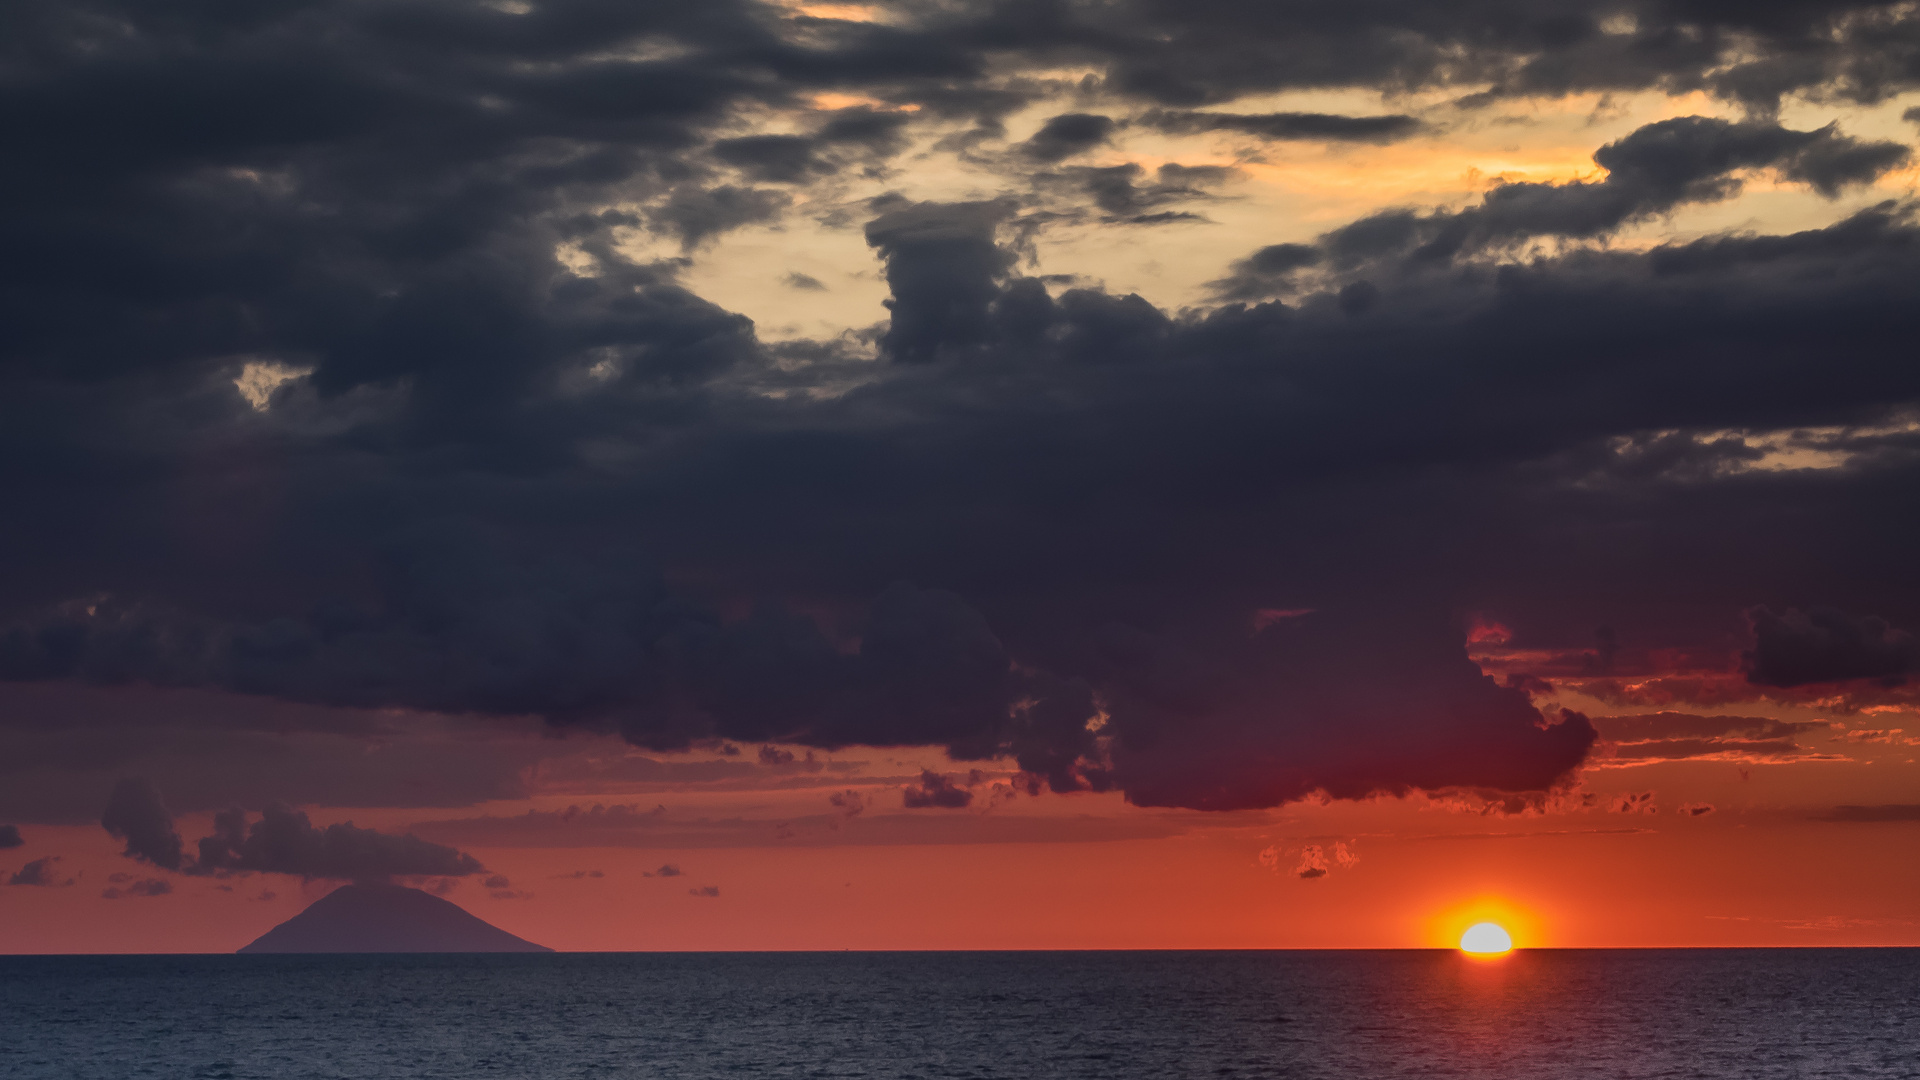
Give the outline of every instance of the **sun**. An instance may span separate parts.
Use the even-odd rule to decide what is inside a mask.
[[[1459,947],[1463,952],[1478,955],[1496,955],[1510,952],[1513,947],[1511,936],[1499,925],[1488,921],[1471,925],[1461,936]]]

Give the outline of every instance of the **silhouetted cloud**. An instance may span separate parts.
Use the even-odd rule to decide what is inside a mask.
[[[1118,127],[1112,118],[1098,114],[1070,113],[1050,117],[1038,131],[1021,146],[1022,152],[1038,161],[1054,163],[1104,144]]]
[[[1783,687],[1857,679],[1900,678],[1920,671],[1920,639],[1874,616],[1853,616],[1831,608],[1788,609],[1779,614],[1760,606],[1747,613],[1755,640],[1754,648],[1743,655],[1748,679],[1755,684]]]
[[[0,850],[16,848],[24,845],[24,841],[17,826],[7,825],[0,827]]]
[[[1417,789],[1493,791],[1519,805],[1570,779],[1596,738],[1584,716],[1537,710],[1528,694],[1561,673],[1491,681],[1467,658],[1465,614],[1494,604],[1517,635],[1584,658],[1596,624],[1639,633],[1641,652],[1730,641],[1740,612],[1765,603],[1747,675],[1688,676],[1697,695],[1845,680],[1861,696],[1911,672],[1912,548],[1920,231],[1906,202],[1869,206],[1828,227],[1605,246],[1622,228],[1729,197],[1754,173],[1829,196],[1887,176],[1910,152],[1900,144],[1771,120],[1784,96],[1872,104],[1914,88],[1913,11],[1878,5],[1636,3],[1461,11],[1434,4],[938,5],[880,25],[821,20],[738,0],[672,7],[551,0],[515,17],[481,5],[226,7],[25,0],[7,40],[26,63],[0,93],[11,142],[0,216],[0,481],[15,528],[1,531],[0,679],[249,697],[294,732],[371,739],[288,703],[619,734],[637,746],[940,746],[958,761],[1012,757],[1029,791],[1118,790],[1137,803],[1219,809]],[[1532,95],[1693,92],[1742,106],[1743,120],[1688,116],[1647,125],[1595,151],[1604,178],[1499,185],[1464,208],[1384,207],[1305,242],[1249,232],[1213,303],[1182,311],[1022,265],[1053,222],[1191,222],[1233,179],[1226,167],[1076,162],[1141,127],[1349,141],[1409,136],[1422,117],[1262,113],[1245,99],[1297,89],[1474,95],[1461,109]],[[833,341],[764,343],[750,320],[697,295],[687,259],[643,251],[797,219],[864,234],[891,292],[888,320]],[[0,795],[9,821],[71,816],[123,772],[207,778],[268,760],[260,731],[165,753],[139,724],[39,730],[0,715]],[[202,864],[472,874],[462,856],[379,841],[316,829],[286,809],[223,824]],[[342,756],[293,754],[286,794],[259,770],[176,793],[181,809],[399,798],[413,774],[396,767],[356,785]],[[965,202],[850,199],[842,178],[883,175],[924,136],[1011,185]],[[104,822],[135,859],[184,870],[185,851],[152,785],[115,788]],[[510,755],[464,749],[412,805],[461,805],[524,793]],[[1639,739],[1646,754],[1770,754],[1788,735]],[[637,809],[584,825],[543,817],[465,829],[638,834],[661,828]],[[917,814],[957,838],[1019,827]],[[871,809],[832,842],[890,836]],[[1008,140],[1009,116],[1051,116],[1030,141]],[[271,821],[299,842],[290,856],[253,833]]]
[[[717,898],[720,894],[720,889],[716,886],[705,886],[688,889],[689,895],[705,898]]]
[[[904,805],[910,809],[935,807],[953,809],[966,807],[972,802],[973,792],[956,784],[950,776],[924,769],[918,782],[902,788]]]
[[[170,870],[181,870],[185,860],[182,840],[174,827],[172,816],[154,785],[144,778],[124,778],[117,782],[101,819],[101,824],[109,834],[126,842],[125,855]]]
[[[76,883],[76,879],[70,878],[63,881],[55,876],[54,864],[62,860],[59,856],[46,856],[26,863],[21,869],[8,877],[6,884],[12,886],[58,887],[70,886]]]
[[[377,882],[398,876],[461,877],[485,872],[478,860],[462,852],[409,835],[396,836],[354,826],[351,822],[314,827],[305,813],[272,804],[249,826],[245,811],[236,808],[215,815],[215,833],[199,841],[193,872],[204,874],[226,871],[283,873],[312,878]]]
[[[1169,133],[1184,134],[1213,131],[1229,131],[1276,140],[1313,140],[1384,143],[1408,137],[1419,132],[1424,126],[1417,118],[1406,115],[1356,116],[1295,112],[1247,114],[1183,110],[1153,110],[1143,115],[1138,122]]]

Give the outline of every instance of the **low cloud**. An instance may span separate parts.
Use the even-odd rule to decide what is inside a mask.
[[[964,787],[958,786],[950,776],[924,769],[917,783],[903,786],[904,805],[910,809],[933,808],[959,809],[967,806],[973,801],[973,792]]]
[[[717,898],[720,894],[720,889],[716,886],[705,886],[688,889],[688,893],[692,896],[706,898]]]
[[[351,822],[315,827],[305,813],[282,806],[268,806],[260,818],[249,825],[245,811],[236,808],[215,815],[215,834],[200,840],[194,872],[246,871],[290,874],[308,878],[367,881],[403,876],[432,876],[454,878],[485,872],[478,860],[451,847],[433,843],[410,834],[396,836],[354,826]]]
[[[125,856],[166,869],[198,875],[254,872],[291,874],[307,878],[379,881],[398,876],[430,876],[450,879],[485,872],[478,860],[455,849],[408,835],[396,836],[354,826],[351,822],[315,827],[305,813],[282,805],[269,805],[258,820],[249,823],[247,811],[235,807],[215,815],[213,834],[198,841],[195,858],[188,859],[171,815],[155,785],[143,778],[126,778],[116,785],[101,823],[111,835],[126,841]]]
[[[16,848],[24,845],[24,841],[17,826],[11,825],[0,826],[0,850]]]
[[[170,894],[174,891],[171,882],[161,878],[132,879],[130,875],[114,875],[114,878],[122,879],[127,883],[113,885],[103,891],[101,897],[109,900],[138,897],[156,897]]]
[[[8,877],[6,884],[11,886],[65,887],[75,884],[77,878],[69,878],[63,881],[58,879],[54,872],[54,864],[62,860],[59,856],[47,856],[27,863],[18,871]]]
[[[116,783],[100,822],[110,835],[125,842],[124,855],[169,870],[181,870],[185,862],[183,842],[174,825],[173,818],[156,787],[145,778],[123,778]]]
[[[684,871],[674,863],[662,864],[656,871],[647,872],[642,876],[651,877],[671,878],[685,875]]]
[[[1832,731],[1833,725],[1826,721],[1787,721],[1764,717],[1663,712],[1648,714],[1594,717],[1592,721],[1602,740],[1588,764],[1589,768],[1621,768],[1675,761],[1728,761],[1744,763],[1783,763],[1805,761],[1843,760],[1843,756],[1811,750],[1799,742],[1801,736]]]

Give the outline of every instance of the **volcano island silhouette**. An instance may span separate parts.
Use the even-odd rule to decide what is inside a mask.
[[[241,954],[384,953],[549,953],[554,951],[499,929],[450,902],[417,889],[388,883],[357,883],[342,886],[237,951]]]

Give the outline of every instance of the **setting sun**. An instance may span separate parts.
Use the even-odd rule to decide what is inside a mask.
[[[1502,954],[1511,951],[1513,947],[1512,939],[1506,930],[1494,923],[1478,923],[1468,928],[1461,937],[1459,947],[1464,952],[1483,955]]]

